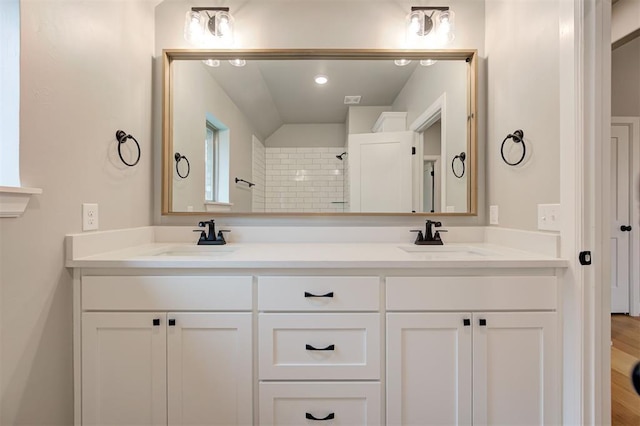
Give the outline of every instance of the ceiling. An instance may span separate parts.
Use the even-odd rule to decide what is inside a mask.
[[[203,64],[232,100],[245,115],[257,131],[265,138],[284,124],[337,123],[345,123],[348,107],[344,102],[345,96],[357,95],[362,97],[359,106],[384,106],[391,105],[415,69],[417,61],[403,67],[396,66],[392,60],[252,60],[243,67],[234,67],[227,61],[220,61],[220,67],[209,67]],[[328,77],[329,81],[324,85],[319,85],[314,82],[314,77],[321,74]]]

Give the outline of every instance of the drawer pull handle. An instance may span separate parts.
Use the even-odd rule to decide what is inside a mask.
[[[318,418],[313,415],[312,414],[307,412],[305,416],[308,420],[320,421],[324,421],[331,420],[335,418],[335,413],[331,413],[326,416],[327,417],[322,418]]]
[[[153,320],[153,326],[160,326],[160,319],[156,319],[158,318],[154,319]]]
[[[335,345],[330,345],[324,348],[315,348],[314,346],[307,344],[305,346],[306,350],[315,351],[334,351],[335,349]]]
[[[175,326],[176,324],[176,320],[174,319],[169,319],[168,321],[168,325],[171,326]]]
[[[316,297],[321,298],[319,297],[326,298],[333,298],[334,296],[334,292],[329,292],[323,295],[316,295],[309,292],[305,292],[304,295],[305,298]]]
[[[487,324],[487,323],[486,319],[479,319],[479,326],[486,326]]]

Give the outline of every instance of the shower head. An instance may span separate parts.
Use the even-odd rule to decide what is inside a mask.
[[[343,152],[342,154],[338,155],[336,155],[336,158],[342,161],[345,158],[343,158],[346,154],[347,156],[347,152]]]

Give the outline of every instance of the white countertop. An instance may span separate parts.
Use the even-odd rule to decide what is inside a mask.
[[[173,268],[252,269],[336,268],[346,269],[363,268],[482,268],[560,268],[568,266],[566,260],[486,243],[455,243],[442,246],[417,246],[412,243],[232,243],[221,246],[198,246],[193,243],[148,243],[86,256],[68,258],[66,266],[82,268]]]

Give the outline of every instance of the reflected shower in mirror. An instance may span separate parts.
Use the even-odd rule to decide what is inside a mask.
[[[241,68],[224,59],[233,53],[181,51],[165,51],[165,152],[179,152],[190,159],[190,178],[182,179],[176,172],[164,177],[163,213],[196,212],[236,213],[449,213],[474,214],[475,208],[472,180],[476,173],[471,153],[464,176],[457,178],[449,165],[454,157],[462,152],[475,153],[475,85],[474,52],[458,52],[428,63],[417,59],[398,62],[389,52],[351,58],[341,55],[297,53],[303,57],[272,57],[269,52],[245,54],[246,62]],[[250,187],[234,181],[234,176],[256,184]]]

